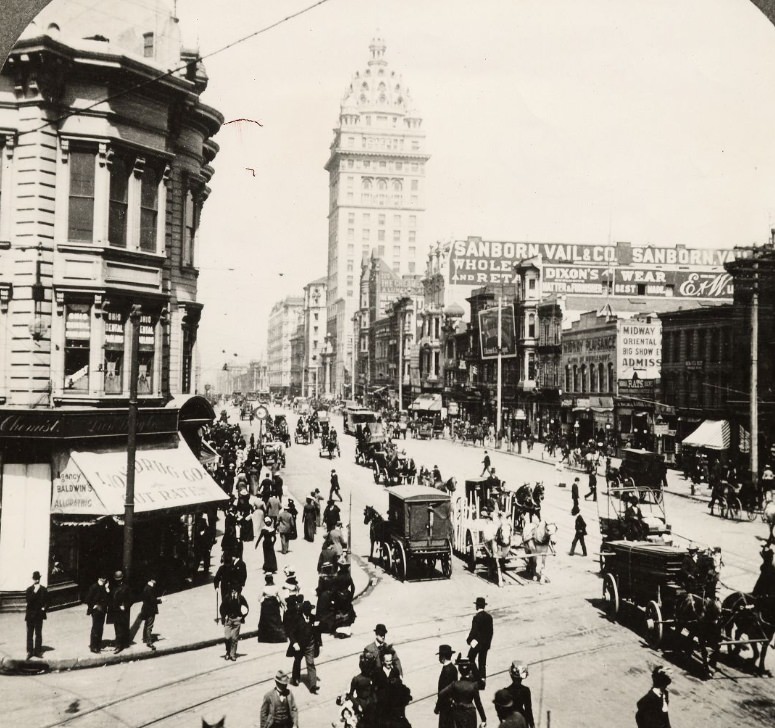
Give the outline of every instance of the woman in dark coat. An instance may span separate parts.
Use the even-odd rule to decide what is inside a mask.
[[[305,540],[313,543],[316,532],[316,527],[317,515],[315,506],[312,497],[307,497],[307,499],[303,509],[302,520]]]
[[[486,723],[486,718],[479,693],[478,681],[472,676],[472,666],[469,660],[459,657],[456,664],[460,674],[459,679],[442,689],[438,695],[439,701],[452,700],[453,707],[454,724],[456,728],[477,728],[477,712],[481,723]]]
[[[272,519],[266,516],[264,525],[255,543],[255,549],[262,541],[263,555],[264,558],[263,567],[264,572],[273,573],[277,572],[277,562],[274,547],[276,536],[276,532],[272,524]]]
[[[278,590],[274,583],[273,575],[268,572],[265,576],[265,587],[261,596],[260,613],[258,628],[258,642],[275,643],[285,642],[286,637],[282,622],[281,609],[281,603]]]

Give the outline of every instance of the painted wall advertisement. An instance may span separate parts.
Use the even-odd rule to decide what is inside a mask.
[[[481,354],[483,359],[496,359],[498,355],[498,307],[487,309],[479,312],[479,330]],[[513,307],[501,307],[501,357],[516,357],[516,337]]]
[[[659,379],[661,370],[661,322],[657,320],[650,322],[646,322],[635,320],[618,320],[617,325],[617,374],[620,379],[629,380],[639,379],[650,380]]]
[[[454,243],[450,257],[449,282],[458,285],[515,284],[518,278],[513,265],[524,260],[532,260],[541,270],[543,294],[556,293],[572,295],[599,295],[607,293],[613,295],[693,298],[732,299],[732,277],[724,271],[723,265],[734,258],[734,250],[640,247],[621,243],[609,245],[588,245],[497,242],[471,238]]]

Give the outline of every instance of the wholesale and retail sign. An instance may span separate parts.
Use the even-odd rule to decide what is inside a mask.
[[[724,263],[734,259],[734,251],[722,249],[689,249],[682,247],[636,247],[628,244],[584,245],[549,243],[531,243],[487,241],[473,237],[453,243],[450,257],[449,284],[474,286],[516,284],[519,278],[514,265],[529,259],[541,270],[542,294],[637,296],[732,300],[732,278],[724,269]]]
[[[660,378],[661,372],[662,341],[661,332],[661,323],[658,319],[649,321],[633,320],[618,320],[617,325],[617,377],[624,380],[655,380]]]
[[[498,353],[498,307],[493,307],[479,312],[479,325],[480,347],[482,359],[497,359]],[[516,338],[514,314],[513,308],[509,306],[500,307],[501,317],[501,357],[516,357]]]

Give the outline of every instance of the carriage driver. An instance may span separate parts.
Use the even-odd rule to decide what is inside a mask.
[[[629,500],[629,505],[625,508],[624,518],[625,536],[626,540],[640,540],[648,531],[638,504],[638,496],[635,494],[631,494]]]
[[[684,557],[681,566],[681,583],[687,593],[694,593],[697,591],[697,584],[699,568],[698,562],[699,560],[699,550],[696,545],[692,544],[687,548],[687,553]]]

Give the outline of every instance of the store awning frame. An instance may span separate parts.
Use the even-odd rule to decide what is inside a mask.
[[[135,480],[135,513],[139,515],[171,510],[192,511],[207,505],[224,503],[229,498],[214,480],[183,441],[175,448],[138,448],[136,455]],[[123,448],[97,451],[81,451],[71,450],[69,460],[54,482],[51,505],[51,514],[65,521],[75,516],[102,517],[114,517],[124,514],[127,454]]]
[[[731,432],[728,420],[704,420],[695,430],[682,441],[682,446],[687,447],[693,447],[720,451],[729,449],[731,442]]]
[[[442,408],[442,398],[441,394],[435,393],[423,393],[416,398],[409,407],[410,410],[417,411],[436,411],[440,412]]]

